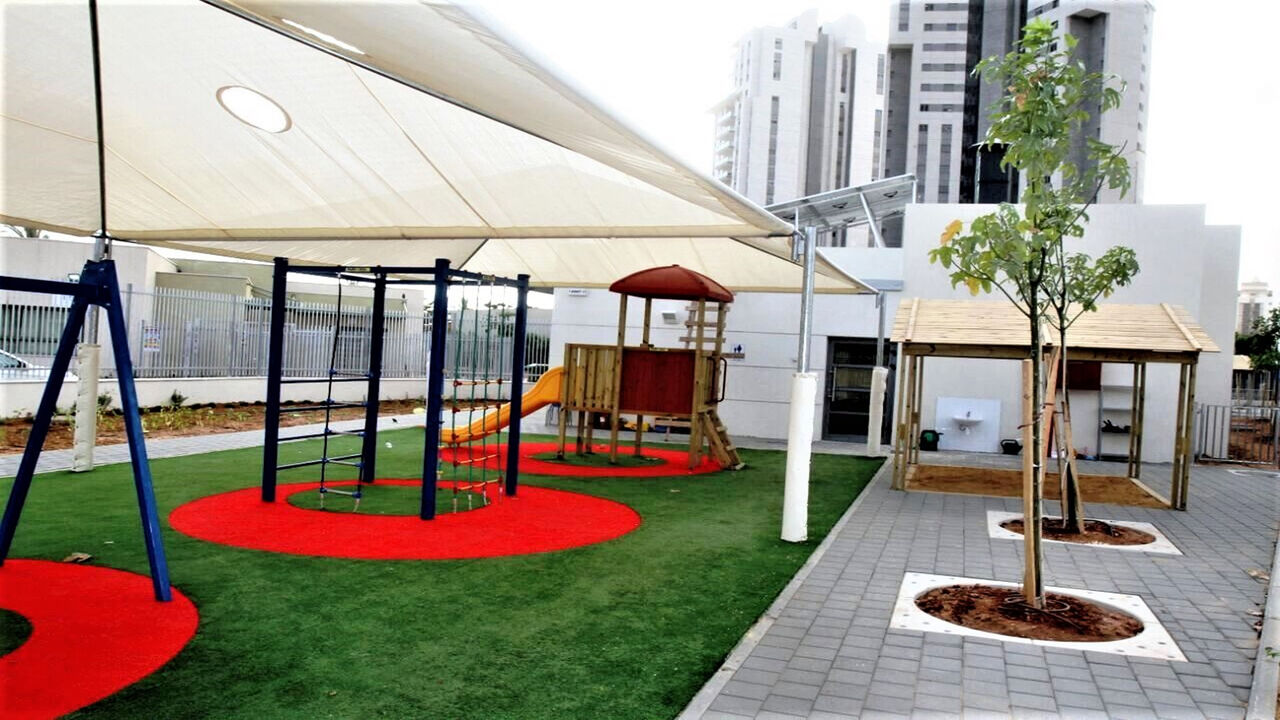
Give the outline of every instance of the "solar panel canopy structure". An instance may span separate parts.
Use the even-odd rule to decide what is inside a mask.
[[[105,197],[100,195],[93,37],[88,0],[0,1],[0,31],[6,50],[0,68],[0,220],[80,236],[104,230],[116,239],[257,260],[283,256],[294,262],[330,265],[429,265],[440,256],[467,270],[508,276],[528,272],[534,285],[600,287],[644,267],[677,263],[709,275],[733,290],[797,291],[802,269],[792,261],[792,226],[676,160],[621,122],[503,36],[473,10],[447,4],[397,0],[334,2],[187,0],[99,0],[96,5]],[[818,292],[869,292],[868,288],[827,262],[818,266]]]
[[[873,225],[905,215],[905,206],[911,202],[917,180],[914,175],[908,174],[881,179],[856,186],[851,186],[771,205],[768,209],[775,216],[799,226],[812,226],[825,230],[836,230],[868,224]]]

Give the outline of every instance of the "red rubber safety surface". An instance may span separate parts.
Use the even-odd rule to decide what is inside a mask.
[[[35,560],[9,559],[0,569],[0,607],[23,615],[33,627],[29,638],[14,651],[0,658],[0,718],[56,718],[108,696],[154,672],[180,652],[195,634],[199,616],[193,603],[175,589],[171,603],[156,602],[149,577],[109,568]]]
[[[360,559],[441,560],[509,556],[557,551],[611,540],[635,530],[642,523],[638,513],[621,503],[578,493],[527,486],[520,487],[517,497],[503,497],[484,507],[464,512],[440,514],[432,521],[422,521],[418,517],[325,512],[300,508],[288,503],[289,495],[319,488],[319,482],[279,484],[275,503],[263,502],[256,487],[205,497],[178,507],[168,517],[174,530],[205,541],[243,548],[299,555]],[[378,480],[377,484],[420,485],[420,480]],[[355,481],[329,482],[327,486],[355,485]]]
[[[574,465],[570,462],[555,462],[533,458],[532,456],[558,450],[558,444],[553,442],[521,443],[520,473],[569,477],[661,477],[697,475],[720,471],[722,467],[712,459],[705,456],[700,464],[692,469],[688,468],[688,452],[683,450],[673,450],[645,447],[642,455],[663,460],[660,464],[632,467],[601,467]],[[487,469],[497,469],[500,461],[502,466],[506,467],[506,444],[496,446],[490,445],[482,447],[477,445],[465,446],[457,449],[450,447],[441,447],[441,463],[452,463],[456,456],[464,460],[480,454],[496,456],[485,460],[484,465]],[[598,454],[608,454],[608,445],[593,444],[592,448]],[[619,455],[628,455],[633,451],[630,446],[619,446]],[[566,443],[566,456],[571,457],[573,443]]]

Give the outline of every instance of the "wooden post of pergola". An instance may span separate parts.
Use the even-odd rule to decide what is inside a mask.
[[[1126,478],[1171,509],[1187,509],[1195,416],[1196,372],[1200,353],[1220,351],[1205,331],[1182,309],[1162,303],[1158,305],[1101,305],[1096,312],[1086,313],[1071,327],[1067,342],[1068,360],[1133,365],[1133,382]],[[945,300],[910,299],[901,302],[891,339],[900,344],[906,376],[896,406],[892,487],[906,491],[920,459],[918,439],[923,401],[923,364],[926,357],[1021,360],[1029,358],[1029,332],[1025,317],[1010,303]],[[1141,481],[1148,363],[1178,364],[1179,388],[1175,417],[1173,465],[1167,498]],[[1046,330],[1041,337],[1057,338]],[[1024,444],[1024,452],[1036,452]],[[1054,346],[1048,342],[1046,352]]]

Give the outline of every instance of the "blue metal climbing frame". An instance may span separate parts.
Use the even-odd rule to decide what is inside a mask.
[[[504,492],[514,497],[518,490],[520,427],[529,276],[523,274],[514,279],[487,276],[451,268],[448,259],[438,259],[432,267],[379,266],[371,267],[292,265],[284,258],[276,258],[272,290],[262,486],[262,500],[275,502],[278,471],[320,464],[343,464],[358,467],[361,484],[375,482],[377,411],[382,363],[383,316],[387,284],[433,284],[434,290],[426,398],[426,438],[423,460],[420,518],[428,521],[436,516],[436,491],[444,404],[445,360],[448,325],[448,289],[454,283],[482,281],[516,289],[518,298],[513,333],[511,400],[508,452]],[[368,373],[355,377],[332,377],[336,371],[330,368],[330,377],[285,379],[283,363],[286,316],[286,279],[289,271],[374,284],[374,297]],[[323,404],[291,411],[359,406],[366,408],[364,430],[352,433],[362,437],[361,452],[279,465],[279,445],[283,442],[338,434],[326,427],[323,433],[280,437],[282,384],[290,383],[330,383],[335,381],[368,382],[365,403],[337,403],[329,396]]]

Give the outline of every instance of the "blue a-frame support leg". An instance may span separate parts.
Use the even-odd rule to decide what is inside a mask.
[[[513,334],[512,375],[508,435],[507,474],[505,480],[505,493],[509,496],[516,496],[518,492],[518,482],[521,440],[520,436],[523,412],[522,404],[527,326],[527,305],[530,275],[520,274],[517,279],[517,302]]]
[[[422,494],[420,502],[420,520],[432,520],[436,514],[437,475],[439,462],[439,445],[442,426],[445,363],[448,321],[448,292],[450,273],[450,262],[446,259],[437,259],[433,272],[434,291],[427,391],[426,423],[422,486]]]
[[[35,472],[37,462],[54,414],[57,398],[67,372],[89,304],[98,305],[104,309],[111,335],[136,494],[155,598],[160,601],[170,601],[172,595],[149,465],[142,430],[127,334],[115,266],[112,260],[86,262],[78,284],[0,276],[0,289],[74,296],[50,371],[50,376],[41,399],[0,526],[0,566],[7,557]]]

